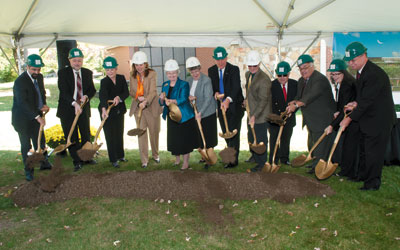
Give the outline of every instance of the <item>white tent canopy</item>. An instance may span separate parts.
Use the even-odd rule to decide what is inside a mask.
[[[400,8],[400,0],[365,0],[361,1],[349,0],[208,0],[149,0],[145,1],[129,0],[19,0],[2,0],[0,12],[0,47],[11,47],[42,48],[49,46],[57,39],[73,39],[83,42],[112,46],[143,46],[147,41],[151,46],[174,47],[202,47],[227,46],[233,43],[245,46],[290,46],[309,43],[317,37],[331,37],[333,32],[368,31],[399,31],[398,12]]]

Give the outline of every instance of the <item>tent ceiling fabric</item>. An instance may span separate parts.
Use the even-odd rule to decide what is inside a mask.
[[[277,46],[277,36],[279,29],[260,7],[257,3],[269,13],[281,25],[291,0],[201,0],[175,0],[171,1],[159,0],[136,1],[128,0],[70,0],[66,1],[56,0],[2,0],[0,12],[0,45],[4,47],[12,47],[11,37],[19,30],[33,2],[37,3],[21,32],[20,47],[46,47],[54,38],[54,34],[58,34],[58,39],[75,39],[81,42],[85,42],[113,46],[123,45],[136,46],[144,45],[147,39],[152,46],[179,46],[210,47],[220,45],[228,45],[232,43],[243,44],[240,33],[251,46]],[[396,22],[400,5],[400,0],[386,0],[382,1],[370,0],[359,1],[337,0],[296,0],[287,22],[289,26],[283,33],[282,46],[302,42],[307,43],[314,39],[317,33],[321,32],[323,37],[329,37],[334,32],[367,31],[400,31],[400,23]],[[327,3],[325,7],[300,20],[307,13]]]

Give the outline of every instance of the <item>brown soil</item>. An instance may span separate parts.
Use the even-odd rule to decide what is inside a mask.
[[[199,208],[206,221],[218,224],[224,224],[233,220],[231,215],[222,213],[221,200],[249,200],[270,199],[285,203],[292,203],[296,198],[310,196],[329,196],[336,193],[328,186],[320,183],[314,179],[293,174],[279,173],[275,174],[267,173],[212,173],[193,171],[178,171],[166,170],[137,172],[130,171],[102,174],[91,173],[74,175],[65,175],[59,160],[53,165],[55,166],[49,175],[24,184],[12,193],[11,197],[18,206],[35,206],[46,203],[69,200],[74,198],[93,197],[111,197],[154,200],[158,199],[171,200],[191,200],[199,202]]]

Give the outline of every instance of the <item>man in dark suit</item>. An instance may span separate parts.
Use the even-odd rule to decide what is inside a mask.
[[[90,140],[90,99],[95,95],[96,91],[93,81],[92,71],[82,67],[83,61],[83,55],[80,49],[74,48],[69,51],[69,58],[70,66],[63,69],[59,70],[58,75],[59,100],[58,102],[57,117],[60,118],[65,138],[67,138],[74,119],[76,114],[80,114],[77,124],[71,138],[71,142],[76,142],[68,148],[71,156],[73,159],[74,171],[77,171],[81,169],[83,163],[77,154],[77,150],[88,141]],[[89,102],[81,109],[80,104],[86,102],[85,101]],[[81,136],[81,143],[79,143],[78,132],[78,128]],[[86,163],[96,163],[93,160]]]
[[[244,114],[244,110],[242,106],[244,98],[243,97],[240,81],[240,75],[239,68],[227,62],[227,51],[222,47],[217,47],[214,51],[213,57],[215,60],[216,64],[208,69],[208,75],[211,79],[213,87],[214,97],[218,100],[217,95],[224,94],[223,102],[218,102],[218,116],[221,128],[224,134],[226,131],[221,109],[222,107],[226,112],[228,126],[230,131],[237,129],[237,134],[233,137],[226,140],[228,147],[233,147],[237,151],[235,163],[225,165],[225,168],[231,168],[237,166],[240,147],[240,131],[242,118]]]
[[[330,124],[333,119],[333,115],[336,110],[336,105],[332,93],[329,81],[325,76],[316,70],[315,70],[312,57],[310,55],[304,54],[299,57],[297,61],[300,71],[302,77],[298,80],[298,87],[297,94],[294,101],[291,102],[287,108],[289,112],[293,112],[300,107],[303,115],[303,127],[307,124],[308,136],[308,148],[310,149],[324,132],[325,128]],[[328,135],[313,152],[314,159],[311,168],[311,170],[307,173],[314,174],[315,165],[316,166],[320,159],[326,160],[329,153],[332,142],[331,135]]]
[[[390,81],[388,76],[380,67],[368,60],[366,49],[360,42],[353,42],[346,47],[344,60],[348,61],[350,66],[353,70],[357,70],[356,91],[356,101],[348,104],[348,107],[354,111],[339,124],[345,129],[352,121],[358,121],[361,134],[360,143],[360,151],[359,176],[364,183],[360,190],[379,190],[381,183],[381,177],[384,160],[384,156],[391,131],[396,119]]]
[[[277,77],[272,83],[271,91],[272,95],[272,113],[279,115],[286,110],[289,102],[293,101],[296,96],[297,92],[297,81],[289,78],[291,69],[290,65],[287,62],[283,61],[277,65],[276,71]],[[277,152],[277,156],[275,158],[275,163],[278,163],[279,158],[282,164],[290,165],[289,159],[290,147],[290,140],[293,132],[293,128],[296,124],[296,117],[293,113],[286,121],[286,123],[283,129],[280,141],[280,145]],[[274,150],[280,127],[280,126],[274,123],[270,123],[270,154],[269,161],[272,165],[272,159]]]
[[[21,154],[23,159],[26,181],[33,181],[33,169],[29,168],[26,163],[28,152],[31,148],[31,140],[33,143],[35,151],[38,147],[37,142],[40,125],[45,126],[45,121],[42,116],[44,112],[48,112],[49,108],[46,104],[46,99],[43,79],[43,75],[39,73],[44,65],[42,59],[39,55],[33,54],[27,57],[27,70],[18,77],[14,83],[13,92],[12,123],[17,133],[18,133],[21,145]],[[46,159],[41,164],[41,169],[51,169],[51,165]],[[44,134],[42,134],[40,146],[43,150],[45,147],[45,139]]]

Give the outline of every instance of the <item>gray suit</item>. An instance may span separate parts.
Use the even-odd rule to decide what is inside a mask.
[[[328,79],[318,71],[314,70],[307,82],[304,78],[300,78],[298,82],[298,89],[296,99],[302,102],[306,105],[301,108],[303,119],[303,126],[307,124],[308,134],[308,148],[310,149],[324,132],[324,129],[329,126],[333,119],[333,115],[336,110],[336,105],[332,95],[330,84]],[[313,152],[313,156],[315,156],[312,166],[314,169],[319,160],[322,159],[326,160],[332,144],[332,134],[329,134]]]
[[[213,90],[211,80],[210,78],[202,73],[201,74],[200,78],[198,81],[195,91],[196,101],[196,105],[198,110],[201,114],[202,118],[210,116],[212,114],[216,113],[217,104],[216,101],[213,96]],[[193,83],[193,79],[192,77],[188,77],[187,81],[189,82],[189,87],[192,88]]]

